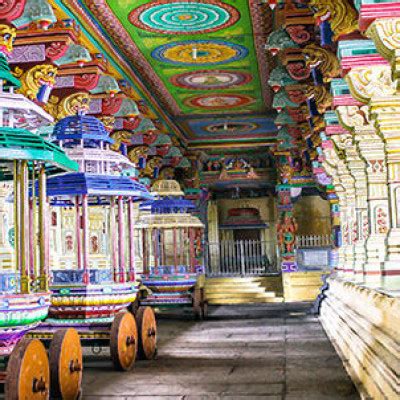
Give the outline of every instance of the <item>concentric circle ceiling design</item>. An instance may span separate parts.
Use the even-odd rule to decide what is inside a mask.
[[[151,54],[153,58],[159,61],[165,62],[177,65],[183,65],[187,66],[196,65],[213,65],[227,63],[237,61],[245,58],[248,54],[248,49],[244,46],[221,40],[188,40],[190,41],[174,42],[157,47]]]
[[[260,127],[255,123],[239,122],[233,121],[235,122],[222,122],[211,124],[205,127],[204,130],[208,132],[215,133],[232,133],[230,132],[241,133],[245,132],[247,133],[251,132]]]
[[[223,89],[231,87],[244,85],[248,83],[252,80],[252,75],[247,73],[231,71],[205,70],[200,71],[190,72],[176,75],[171,78],[171,82],[176,86],[188,89],[202,90]]]
[[[133,10],[129,15],[129,20],[134,26],[147,31],[166,34],[192,34],[213,32],[230,26],[236,23],[240,17],[238,10],[230,5],[214,0],[201,1],[195,0],[183,0],[179,1],[163,0],[159,0],[141,6]]]
[[[252,104],[255,100],[253,97],[245,95],[231,94],[217,94],[213,95],[209,95],[197,96],[189,98],[185,100],[185,104],[192,107],[196,107],[215,110],[229,108],[235,108]]]

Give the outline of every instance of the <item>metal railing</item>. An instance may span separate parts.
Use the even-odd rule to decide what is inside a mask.
[[[241,240],[237,241],[229,240],[224,240],[214,243],[207,243],[205,248],[206,262],[206,272],[208,276],[253,276],[277,273],[277,267],[276,246],[274,241]]]
[[[323,247],[330,246],[332,242],[331,235],[298,235],[296,238],[296,244],[297,248],[306,248]]]

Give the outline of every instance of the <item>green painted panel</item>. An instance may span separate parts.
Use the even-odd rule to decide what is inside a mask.
[[[259,112],[264,110],[264,105],[256,55],[251,17],[247,1],[227,0],[223,2],[214,0],[200,3],[195,1],[183,2],[176,0],[161,0],[157,1],[141,0],[108,0],[108,4],[154,70],[159,76],[166,88],[173,96],[184,114],[196,114],[250,112]]]

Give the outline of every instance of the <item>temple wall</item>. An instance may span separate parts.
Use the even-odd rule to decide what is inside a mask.
[[[329,202],[318,196],[303,196],[295,203],[294,210],[294,216],[298,224],[298,228],[297,235],[327,235],[331,234],[331,214]]]

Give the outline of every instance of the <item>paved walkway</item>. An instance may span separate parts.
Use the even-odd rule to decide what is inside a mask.
[[[164,317],[159,320],[159,354],[157,360],[137,363],[133,371],[129,373],[113,372],[109,362],[91,362],[84,374],[83,398],[88,400],[113,399],[164,399],[168,400],[209,399],[326,400],[359,399],[355,389],[345,372],[340,361],[329,342],[316,318],[307,315],[307,308],[304,304],[275,305],[233,306],[215,307],[211,309],[209,321],[196,322],[188,318]]]

